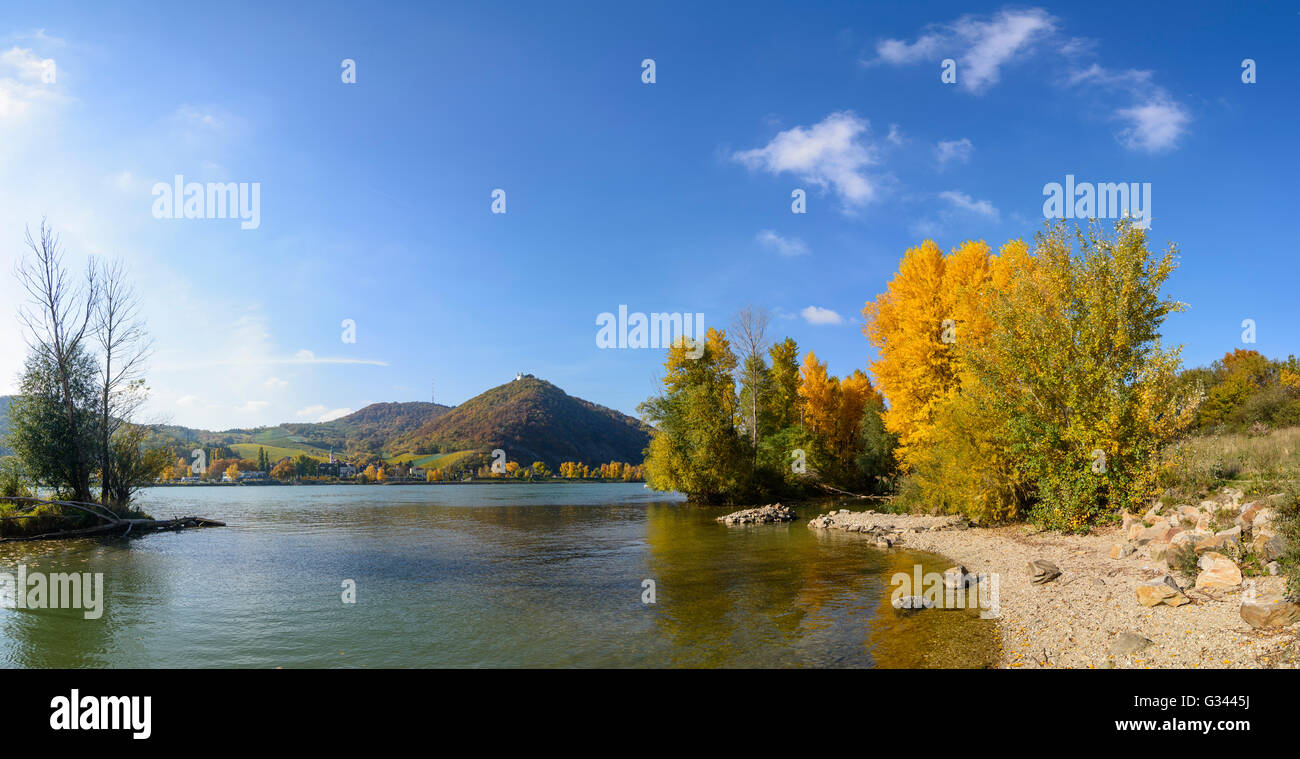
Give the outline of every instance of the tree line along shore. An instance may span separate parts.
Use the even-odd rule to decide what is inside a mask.
[[[1247,347],[1235,347],[1209,367],[1184,369],[1179,346],[1164,345],[1161,331],[1168,317],[1186,307],[1164,294],[1176,267],[1177,247],[1151,251],[1147,232],[1125,219],[1110,226],[1049,223],[1029,241],[1011,240],[995,251],[983,241],[967,241],[946,253],[930,240],[906,251],[885,291],[865,303],[863,334],[877,357],[868,367],[837,378],[811,349],[802,355],[794,340],[769,341],[770,316],[762,309],[744,308],[726,329],[708,329],[702,350],[681,340],[669,348],[661,390],[640,407],[655,429],[644,466],[650,488],[682,491],[695,503],[739,505],[830,494],[879,497],[884,512],[957,515],[979,527],[1026,525],[1056,536],[1085,535],[1129,527],[1128,519],[1144,518],[1154,506],[1195,505],[1226,485],[1270,501],[1269,561],[1248,543],[1230,561],[1249,572],[1275,571],[1291,599],[1300,599],[1300,517],[1296,436],[1300,425],[1300,364],[1294,356],[1272,360]]]

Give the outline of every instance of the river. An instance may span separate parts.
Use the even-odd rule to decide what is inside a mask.
[[[80,609],[0,609],[0,667],[353,667],[983,667],[995,662],[995,624],[970,611],[934,611],[899,617],[891,609],[889,577],[921,563],[927,571],[945,568],[940,556],[872,548],[856,535],[808,530],[804,519],[784,525],[726,527],[713,521],[726,509],[696,507],[635,484],[487,484],[483,485],[170,487],[145,490],[139,504],[157,518],[199,514],[229,525],[133,538],[0,545],[0,571],[104,573],[103,616],[88,620]],[[355,603],[344,603],[347,580],[355,586]],[[653,581],[654,603],[645,603],[645,580]]]

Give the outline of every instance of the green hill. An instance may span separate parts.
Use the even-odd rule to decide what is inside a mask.
[[[613,460],[640,463],[649,440],[649,428],[638,420],[608,408],[569,395],[551,383],[531,377],[525,377],[484,392],[390,444],[390,448],[398,450],[433,450],[504,449],[508,459],[527,464],[539,459],[555,470],[562,461],[579,461],[594,465]]]

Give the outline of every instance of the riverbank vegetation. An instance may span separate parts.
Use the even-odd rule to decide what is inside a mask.
[[[907,251],[885,292],[865,304],[864,333],[877,356],[868,369],[833,378],[811,350],[801,360],[791,339],[760,351],[767,321],[743,311],[728,331],[710,329],[698,360],[680,343],[669,350],[661,394],[645,402],[640,410],[658,430],[648,450],[647,477],[653,488],[681,490],[699,502],[741,503],[819,488],[894,495],[896,508],[959,513],[984,524],[1025,519],[1048,529],[1077,530],[1118,520],[1123,511],[1139,512],[1166,486],[1169,449],[1194,431],[1286,422],[1296,410],[1300,379],[1294,360],[1272,363],[1252,351],[1236,351],[1207,370],[1180,371],[1180,348],[1161,343],[1164,320],[1184,307],[1162,293],[1176,266],[1176,247],[1151,251],[1146,231],[1123,219],[1108,230],[1097,224],[1072,229],[1062,222],[1048,225],[1029,242],[1014,239],[995,251],[982,241],[967,241],[946,254],[931,240]]]
[[[6,446],[14,452],[0,469],[0,510],[0,535],[8,536],[47,531],[54,526],[73,531],[100,522],[144,518],[130,506],[135,491],[153,482],[166,463],[161,451],[144,446],[147,430],[133,419],[147,395],[141,370],[151,346],[138,315],[138,301],[119,264],[91,260],[80,282],[65,267],[59,239],[43,222],[37,238],[27,235],[28,254],[18,266],[18,279],[30,298],[18,311],[30,348],[19,383],[22,393],[10,401]],[[37,504],[22,499],[34,496],[32,482],[54,490],[55,499]],[[93,508],[68,506],[65,502],[88,505]]]
[[[729,504],[822,492],[879,493],[886,489],[894,440],[882,423],[883,399],[860,369],[840,378],[830,374],[827,366],[810,350],[800,362],[798,345],[790,338],[768,345],[766,313],[749,307],[737,315],[733,333],[741,337],[735,347],[724,332],[710,327],[701,353],[681,339],[669,348],[663,392],[641,404],[640,411],[657,429],[648,448],[645,469],[647,481],[653,489],[681,491],[696,502]]]

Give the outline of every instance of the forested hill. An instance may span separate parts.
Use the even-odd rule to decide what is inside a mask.
[[[547,381],[525,376],[489,390],[456,407],[426,402],[392,402],[371,404],[352,414],[323,423],[286,423],[272,427],[238,428],[218,432],[173,425],[156,425],[147,444],[172,447],[177,456],[186,456],[191,448],[229,448],[221,454],[256,460],[259,447],[273,458],[305,456],[323,461],[333,451],[339,459],[380,457],[405,460],[404,454],[427,455],[463,451],[486,453],[498,448],[505,450],[508,459],[526,464],[540,460],[553,469],[566,460],[595,465],[612,461],[640,464],[649,441],[650,428],[635,418],[571,395]],[[0,432],[6,430],[10,397],[0,396]]]
[[[527,376],[488,390],[456,407],[395,442],[394,447],[409,451],[479,449],[503,449],[509,460],[524,462],[541,461],[554,468],[566,460],[593,464],[612,461],[640,463],[649,440],[650,428],[637,419],[608,408],[569,395],[550,382]]]

